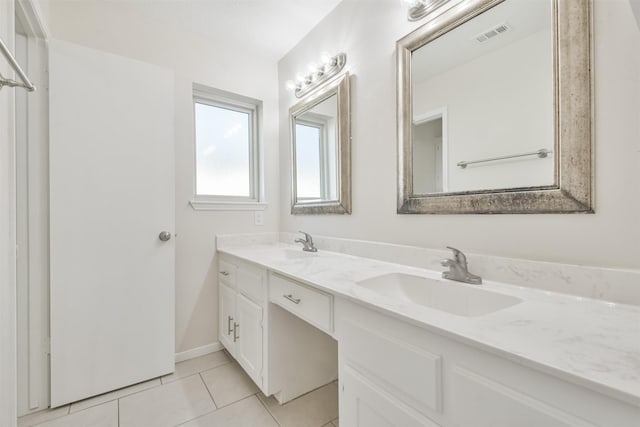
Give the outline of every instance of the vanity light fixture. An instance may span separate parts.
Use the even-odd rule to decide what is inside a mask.
[[[404,0],[410,5],[407,14],[407,19],[410,21],[417,21],[428,15],[430,13],[449,1],[450,0]]]
[[[322,65],[318,66],[314,64],[309,65],[310,74],[302,75],[297,75],[295,82],[290,80],[286,84],[287,89],[293,90],[297,99],[302,97],[333,77],[343,69],[346,63],[346,53],[339,53],[333,56],[326,54],[322,54]]]

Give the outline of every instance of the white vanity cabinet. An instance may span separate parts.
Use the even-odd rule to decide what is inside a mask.
[[[236,248],[237,253],[221,253],[219,257],[220,307],[220,340],[264,393],[284,403],[339,378],[339,402],[340,424],[346,427],[412,426],[443,427],[640,427],[640,403],[628,376],[634,375],[633,362],[622,358],[633,358],[636,352],[611,349],[617,339],[600,340],[578,328],[572,329],[570,322],[560,336],[544,329],[545,322],[523,329],[535,334],[530,341],[515,339],[511,328],[502,342],[501,328],[521,327],[521,314],[529,314],[536,305],[560,320],[562,314],[554,304],[534,300],[482,316],[466,318],[432,310],[415,313],[418,308],[398,301],[388,304],[362,297],[355,290],[339,288],[354,268],[362,268],[363,261],[350,266],[347,260],[336,263],[332,254],[323,265],[321,257],[313,256],[312,271],[302,270],[297,261],[290,269],[282,260],[271,265],[267,256],[254,261]],[[617,326],[630,317],[625,312],[610,313],[620,317],[609,325]],[[611,371],[619,366],[625,367],[624,376]],[[591,348],[595,354],[584,353]]]
[[[353,427],[393,426],[520,427],[587,426],[618,427],[634,427],[640,425],[640,407],[527,367],[521,362],[513,362],[508,355],[494,353],[440,335],[342,299],[336,299],[335,326],[339,344],[340,410],[341,425]]]
[[[258,268],[250,264],[226,257],[220,257],[219,262],[219,340],[259,387],[263,388],[264,337],[263,320],[265,315],[266,293],[266,270]]]

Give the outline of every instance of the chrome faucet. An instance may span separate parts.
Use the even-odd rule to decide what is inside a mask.
[[[471,284],[476,284],[478,285],[482,283],[482,278],[468,271],[467,260],[463,252],[455,248],[447,246],[447,248],[453,251],[453,259],[446,259],[441,262],[441,266],[449,267],[449,271],[444,271],[441,276],[446,279],[458,281]]]
[[[294,241],[297,243],[302,243],[303,245],[303,251],[312,252],[317,252],[317,249],[310,234],[307,233],[302,231],[298,231],[304,235],[305,239],[299,238]]]

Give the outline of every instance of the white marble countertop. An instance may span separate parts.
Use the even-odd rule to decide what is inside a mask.
[[[316,253],[303,252],[300,246],[278,242],[266,243],[218,242],[218,251],[234,256],[296,279],[337,296],[347,298],[435,332],[508,358],[517,362],[636,405],[640,407],[640,307],[614,303],[487,281],[477,288],[519,297],[523,302],[505,309],[477,317],[463,317],[418,305],[394,300],[357,285],[358,281],[388,273],[398,272],[439,279],[440,272],[321,250]]]

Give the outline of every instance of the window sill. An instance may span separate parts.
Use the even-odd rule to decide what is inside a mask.
[[[267,203],[261,202],[238,202],[226,201],[198,200],[194,199],[189,202],[192,208],[197,211],[263,211],[267,208]]]

